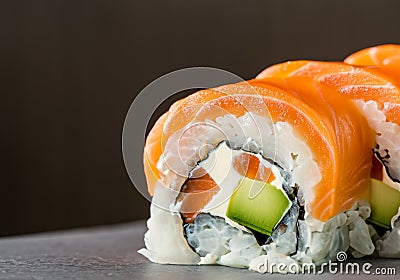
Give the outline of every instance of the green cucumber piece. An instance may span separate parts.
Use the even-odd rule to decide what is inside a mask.
[[[368,220],[373,223],[390,230],[391,225],[391,221],[392,217],[396,214],[400,205],[400,192],[379,180],[371,179],[370,203],[371,207],[371,214]]]
[[[247,178],[243,178],[234,192],[231,198],[227,209],[226,216],[232,220],[240,224],[256,231],[267,235],[271,235],[275,227],[291,207],[291,202],[283,191],[274,186],[261,181],[253,180]]]

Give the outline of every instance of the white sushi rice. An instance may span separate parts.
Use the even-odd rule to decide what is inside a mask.
[[[333,258],[339,250],[347,251],[350,247],[355,257],[371,254],[374,250],[365,220],[369,215],[370,209],[368,205],[358,205],[352,210],[338,215],[323,223],[306,215],[307,219],[296,224],[298,213],[292,213],[286,222],[288,226],[286,230],[274,232],[272,243],[262,246],[258,245],[253,235],[225,217],[225,226],[209,226],[210,231],[196,232],[199,247],[191,249],[184,235],[183,223],[179,213],[179,204],[175,203],[180,190],[191,170],[201,161],[222,141],[228,141],[234,147],[261,154],[277,163],[292,176],[292,185],[298,185],[306,202],[305,209],[307,214],[307,207],[313,200],[312,188],[322,179],[317,163],[313,159],[310,148],[295,132],[290,124],[282,122],[272,123],[269,118],[251,113],[247,113],[238,118],[228,114],[213,120],[190,124],[173,134],[168,140],[157,166],[161,175],[161,181],[156,188],[151,207],[151,216],[147,224],[149,229],[145,235],[145,246],[139,252],[154,262],[176,264],[218,264],[236,267],[248,267],[256,272],[259,263],[268,259],[291,263],[321,263]],[[216,242],[211,248],[208,243],[211,239]],[[300,233],[297,241],[296,227]]]
[[[400,180],[400,136],[399,138],[400,131],[400,127],[398,124],[387,121],[385,114],[386,103],[381,109],[377,102],[371,100],[367,101],[361,100],[356,100],[355,103],[361,112],[366,118],[370,126],[375,130],[376,134],[376,143],[380,146],[377,150],[382,158],[383,157],[389,154],[390,158],[385,158],[385,165],[389,170],[389,175],[393,178]]]
[[[387,231],[382,237],[378,237],[378,239],[375,244],[380,257],[391,258],[400,258],[400,206],[397,213],[392,219],[391,222],[391,231]]]
[[[151,216],[147,222],[148,231],[146,232],[144,240],[145,242],[146,248],[140,249],[138,252],[153,262],[164,264],[196,264],[200,261],[200,257],[190,248],[184,236],[182,227],[183,225],[179,212],[165,209],[171,204],[174,194],[170,192],[170,189],[164,188],[161,184],[157,184],[154,191],[153,200],[150,209]]]
[[[251,260],[265,253],[263,249],[258,244],[256,239],[253,234],[239,229],[230,225],[224,218],[213,216],[209,214],[199,214],[193,224],[189,224],[186,229],[187,238],[188,242],[201,257],[199,264],[220,264],[235,267],[248,267]]]

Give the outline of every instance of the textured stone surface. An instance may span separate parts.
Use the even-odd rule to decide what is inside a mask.
[[[74,230],[0,239],[0,279],[178,279],[204,280],[209,279],[266,279],[288,277],[297,277],[292,275],[262,275],[242,269],[238,269],[215,266],[180,266],[151,264],[135,251],[143,247],[143,234],[145,230],[145,223],[141,221],[129,224]],[[372,263],[374,267],[396,267],[398,275],[400,271],[400,260],[377,260],[361,260],[360,263],[368,261]],[[341,279],[346,278],[365,279],[367,275],[334,275],[326,273],[323,278],[330,279]],[[397,279],[398,276],[388,276],[380,277],[374,276],[373,279]],[[319,275],[302,275],[307,279],[319,278]]]

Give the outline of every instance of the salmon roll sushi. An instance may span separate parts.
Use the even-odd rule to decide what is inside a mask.
[[[400,50],[394,45],[386,46],[361,51],[351,56],[344,61],[351,62],[360,66],[356,66],[338,62],[300,61],[287,62],[269,67],[260,73],[256,78],[266,80],[293,79],[306,77],[314,80],[316,84],[324,85],[337,91],[332,93],[337,96],[345,96],[357,106],[360,112],[366,119],[375,132],[375,142],[372,173],[371,194],[369,201],[372,207],[372,212],[369,220],[380,233],[390,230],[384,234],[383,239],[390,240],[391,246],[388,241],[382,247],[382,238],[375,237],[377,241],[377,253],[383,257],[400,257],[400,223],[399,218],[400,196],[400,186],[399,182],[400,176],[400,140],[399,136],[400,128],[400,91],[398,75],[395,70],[396,60]],[[367,58],[370,54],[374,54],[374,58]],[[376,63],[360,67],[365,63],[372,63]]]
[[[149,193],[153,195],[150,218],[147,223],[148,229],[145,235],[145,248],[138,251],[153,262],[168,264],[217,264],[235,267],[246,267],[260,272],[260,265],[266,261],[278,261],[290,264],[314,263],[319,264],[334,259],[339,251],[350,251],[356,256],[371,255],[375,249],[365,220],[370,216],[370,208],[368,204],[372,158],[371,150],[374,144],[374,133],[354,103],[344,96],[339,96],[335,99],[319,94],[321,89],[310,79],[303,79],[301,83],[310,92],[307,96],[285,83],[274,84],[259,80],[255,80],[199,91],[173,104],[170,108],[156,123],[147,137],[143,158]],[[327,87],[323,91],[333,91]]]
[[[344,60],[344,62],[349,64],[369,67],[387,74],[391,76],[395,76],[400,79],[400,45],[392,44],[385,45],[381,45],[361,50],[351,55]],[[400,257],[400,246],[393,246],[393,244],[400,244],[400,193],[392,190],[387,191],[390,193],[384,196],[380,188],[376,190],[376,195],[382,198],[381,206],[387,204],[389,200],[390,202],[392,197],[396,197],[398,202],[397,212],[391,219],[391,228],[394,229],[390,232],[387,232],[383,238],[378,240],[377,243],[378,250],[381,256],[386,257]],[[400,185],[398,181],[387,176],[387,173],[384,168],[381,172],[384,182],[391,187],[400,191]]]

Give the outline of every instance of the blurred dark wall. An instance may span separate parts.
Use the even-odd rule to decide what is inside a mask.
[[[192,1],[64,0],[9,1],[1,0],[0,5],[0,82],[2,131],[1,142],[0,235],[7,235],[141,219],[148,216],[148,202],[137,193],[124,170],[121,151],[121,134],[124,117],[136,94],[155,78],[170,71],[190,66],[212,66],[227,70],[249,79],[268,65],[290,59],[340,60],[353,51],[372,45],[391,42],[400,43],[400,1],[347,0],[325,1],[306,0],[298,1]]]

